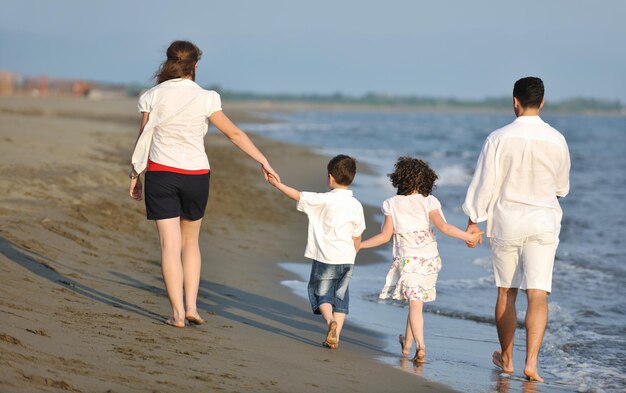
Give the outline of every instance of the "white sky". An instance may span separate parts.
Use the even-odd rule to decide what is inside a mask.
[[[187,39],[196,43],[204,52],[197,79],[199,83],[238,91],[302,93],[333,93],[362,94],[368,92],[441,97],[477,98],[510,95],[515,79],[532,74],[545,80],[548,100],[579,96],[626,100],[626,0],[531,0],[516,2],[498,0],[476,1],[449,0],[423,1],[319,0],[315,1],[281,0],[166,1],[100,0],[0,0],[0,68],[29,75],[44,75],[112,82],[134,82],[150,84],[152,75],[164,57],[165,48],[175,39]]]

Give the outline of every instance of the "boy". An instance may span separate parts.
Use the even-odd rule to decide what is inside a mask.
[[[302,192],[281,183],[273,176],[269,176],[269,182],[287,196],[298,202],[297,209],[307,214],[309,220],[308,235],[305,257],[313,260],[308,289],[309,298],[314,314],[321,314],[325,320],[328,328],[324,346],[333,349],[338,348],[339,336],[348,312],[349,300],[348,286],[351,278],[356,252],[360,245],[361,235],[365,228],[363,209],[359,201],[354,198],[352,192],[348,188],[352,182],[356,173],[356,160],[346,155],[338,155],[330,160],[327,167],[328,174],[327,183],[331,191],[324,193]]]

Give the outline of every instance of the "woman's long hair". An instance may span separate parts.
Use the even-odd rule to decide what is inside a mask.
[[[188,41],[174,41],[169,46],[166,53],[167,58],[160,66],[154,77],[158,84],[171,79],[180,78],[190,78],[195,81],[195,75],[196,63],[201,59],[202,51],[195,45]]]

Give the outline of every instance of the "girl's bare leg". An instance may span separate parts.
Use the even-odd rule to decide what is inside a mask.
[[[197,296],[199,288],[201,267],[201,257],[199,245],[199,234],[202,220],[190,221],[182,219],[180,222],[180,228],[182,236],[182,256],[183,282],[185,301],[185,317],[192,322],[198,322],[202,320],[197,310]]]
[[[159,235],[161,248],[162,268],[162,273],[168,296],[172,310],[172,317],[166,322],[177,327],[184,327],[185,323],[185,319],[183,297],[183,268],[181,258],[181,238],[180,219],[177,217],[169,219],[156,220],[156,224]]]
[[[405,335],[400,335],[399,340],[402,347],[402,355],[407,357],[410,353],[411,349],[414,339],[413,333],[411,329],[409,314],[407,316]]]
[[[423,302],[419,300],[409,300],[409,317],[410,327],[417,345],[416,350],[416,354],[413,360],[416,362],[423,362],[425,357],[426,349],[424,338],[424,331],[423,308]]]

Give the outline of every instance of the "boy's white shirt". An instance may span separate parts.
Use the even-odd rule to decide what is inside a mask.
[[[365,222],[362,204],[353,196],[352,190],[342,189],[334,189],[327,193],[300,192],[300,198],[297,205],[297,209],[307,214],[309,220],[307,245],[304,256],[327,264],[353,264],[356,256],[353,238],[360,236],[365,229]]]

